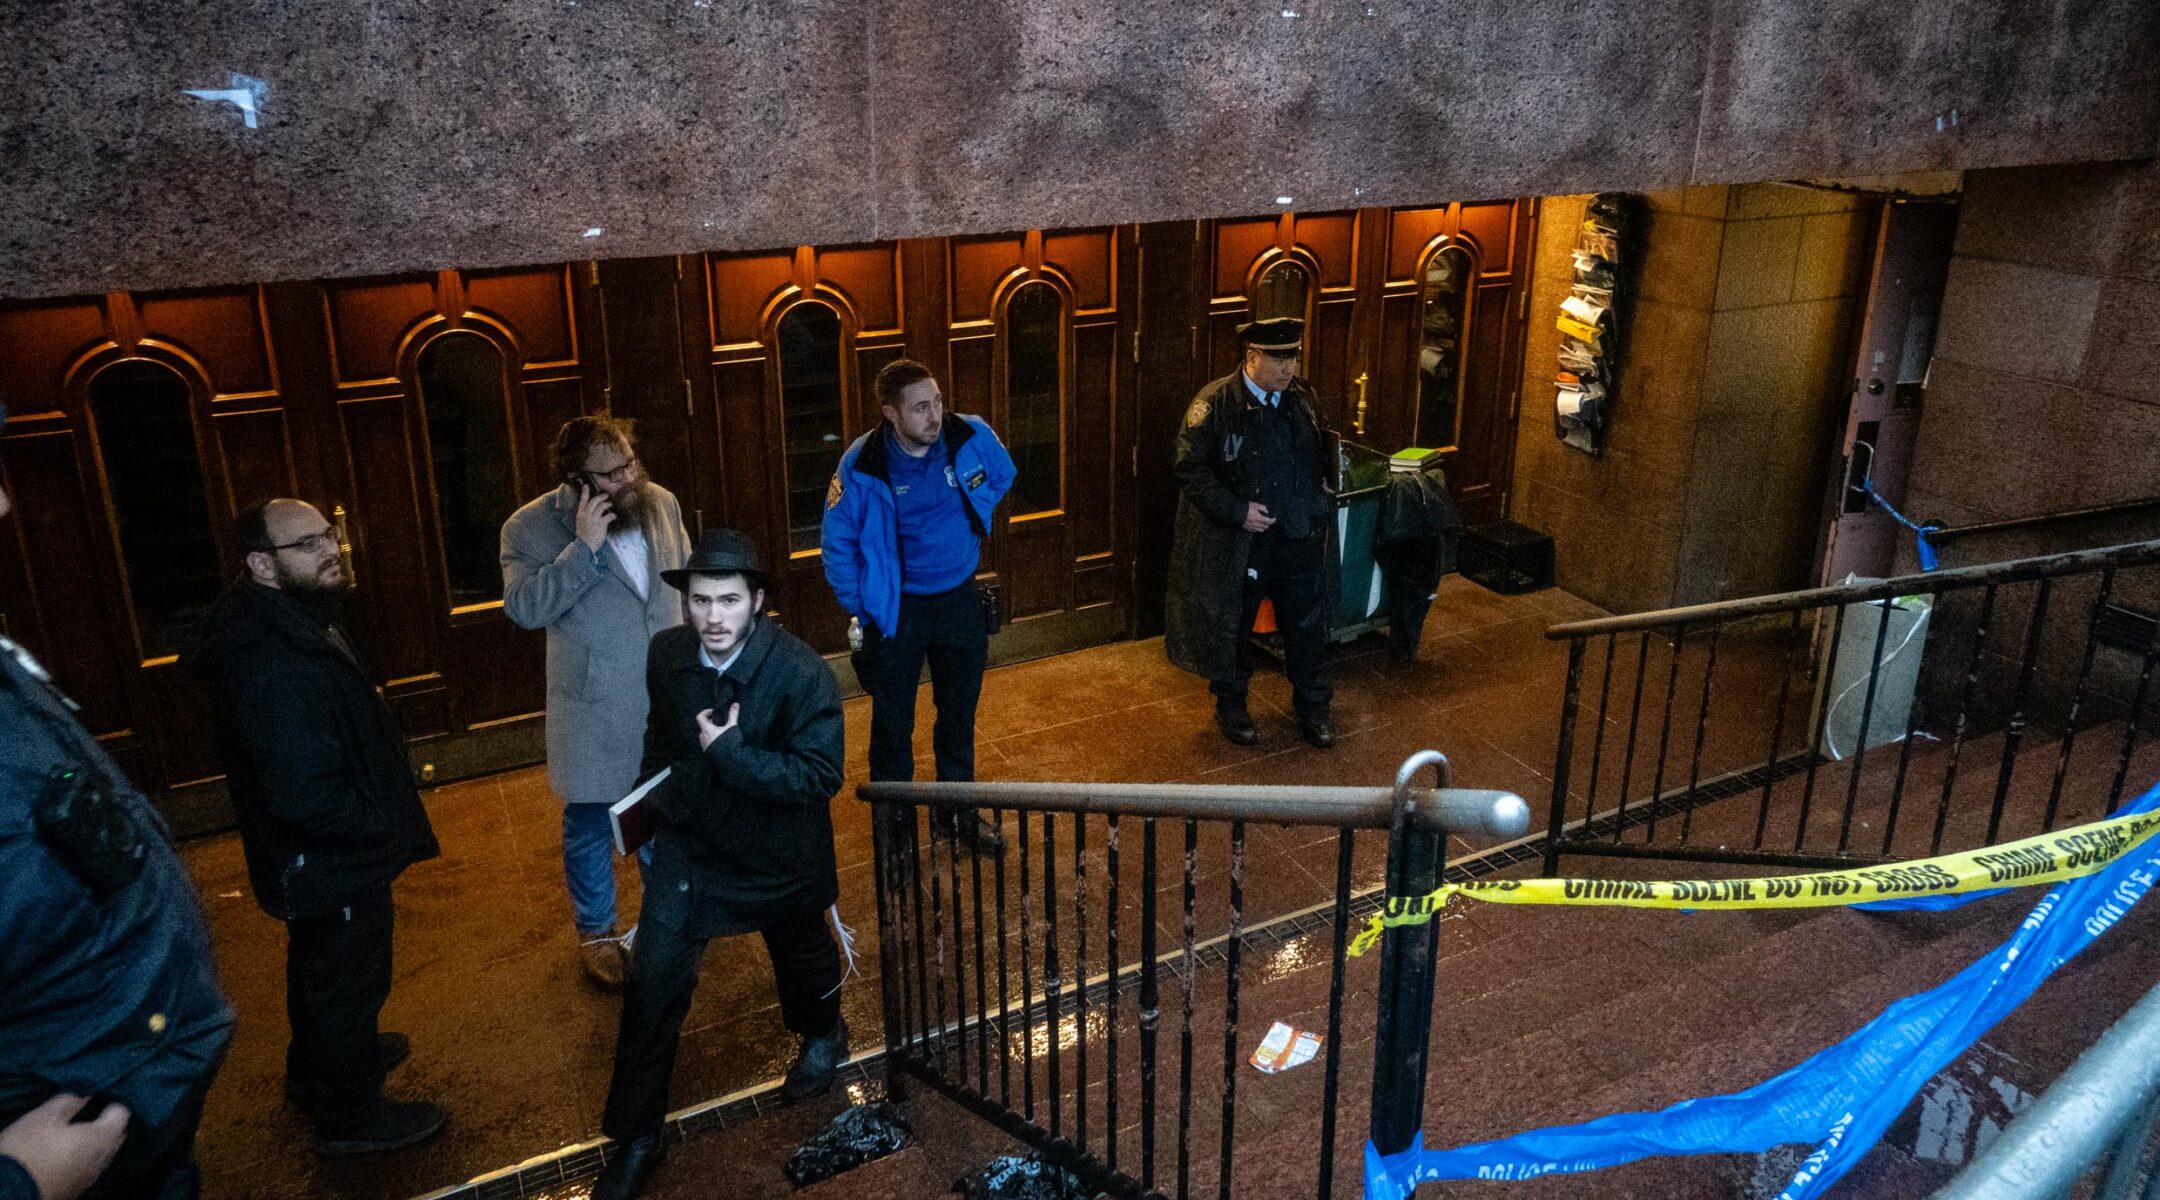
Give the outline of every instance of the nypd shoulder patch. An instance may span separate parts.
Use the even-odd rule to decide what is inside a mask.
[[[1185,425],[1189,428],[1196,428],[1206,420],[1211,410],[1206,398],[1194,399],[1185,416]]]
[[[836,471],[830,480],[825,500],[825,508],[829,510],[838,504],[843,494],[844,486],[841,474]]]

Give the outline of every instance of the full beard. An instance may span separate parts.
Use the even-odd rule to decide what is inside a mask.
[[[614,514],[617,519],[611,532],[624,532],[635,529],[641,531],[646,530],[652,513],[651,483],[644,481],[622,488],[610,500]]]
[[[281,568],[279,572],[279,588],[297,601],[319,620],[327,624],[342,619],[346,599],[351,591],[350,573],[341,572],[334,583],[325,583],[319,573],[286,572]]]

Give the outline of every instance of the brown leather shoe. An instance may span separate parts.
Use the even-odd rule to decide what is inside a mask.
[[[626,965],[622,942],[611,932],[583,940],[578,948],[578,957],[584,976],[603,991],[616,992],[622,988]]]

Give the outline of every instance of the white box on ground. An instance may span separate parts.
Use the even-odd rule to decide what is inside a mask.
[[[1843,632],[1836,636],[1836,661],[1817,673],[1817,685],[1810,708],[1811,722],[1820,714],[1820,737],[1816,743],[1830,759],[1841,760],[1861,749],[1902,741],[1910,719],[1932,610],[1930,598],[1916,595],[1846,605],[1843,614]],[[1822,658],[1829,655],[1836,617],[1830,617],[1823,627]],[[1870,702],[1868,681],[1876,666],[1878,641],[1881,646],[1879,675]],[[1826,688],[1829,696],[1827,709],[1823,706]],[[1848,583],[1870,582],[1855,578]]]

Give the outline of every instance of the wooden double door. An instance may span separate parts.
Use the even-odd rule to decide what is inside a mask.
[[[94,731],[139,781],[161,794],[182,829],[223,821],[218,765],[203,693],[178,665],[178,654],[240,559],[229,529],[233,514],[262,499],[295,495],[316,502],[340,529],[359,588],[348,617],[388,698],[414,737],[444,751],[446,774],[485,764],[486,742],[448,740],[529,721],[543,688],[540,638],[503,620],[495,541],[503,515],[548,484],[546,444],[562,419],[604,406],[604,373],[589,331],[599,326],[589,273],[557,267],[110,296],[0,307],[0,375],[11,380],[11,418],[0,440],[0,469],[19,513],[7,553],[0,553],[0,623],[49,664]]]
[[[91,727],[187,830],[225,821],[203,696],[176,663],[191,626],[238,567],[229,518],[254,501],[285,494],[315,501],[344,533],[358,589],[351,620],[383,687],[437,778],[537,760],[544,693],[542,639],[502,615],[499,525],[518,504],[555,486],[548,445],[565,419],[602,410],[636,418],[648,474],[681,496],[692,531],[725,524],[748,532],[781,579],[769,603],[821,652],[844,651],[846,620],[824,582],[820,528],[829,480],[844,447],[881,420],[872,382],[880,366],[904,355],[928,364],[953,410],[984,416],[1015,457],[1019,477],[989,533],[981,568],[1009,619],[992,659],[1006,662],[1153,631],[1175,499],[1167,464],[1179,414],[1202,381],[1237,368],[1235,325],[1256,315],[1307,318],[1306,368],[1333,423],[1377,449],[1439,445],[1467,519],[1497,519],[1505,498],[1532,204],[1507,202],[1129,226],[218,288],[0,304],[0,369],[12,417],[0,439],[0,476],[18,509],[0,544],[0,628],[51,664]]]
[[[949,410],[985,417],[1016,460],[1017,480],[992,524],[979,575],[998,597],[1009,624],[992,645],[993,662],[1032,657],[1126,636],[1132,607],[1133,298],[1128,268],[1136,233],[1123,226],[702,257],[682,277],[681,309],[702,318],[685,322],[697,520],[721,515],[759,540],[783,577],[774,602],[794,629],[826,654],[844,650],[847,619],[824,581],[820,528],[830,481],[844,448],[883,419],[872,382],[881,367],[903,356],[925,363],[941,382]]]
[[[204,695],[178,666],[178,651],[239,562],[230,518],[259,499],[292,495],[316,502],[341,530],[357,585],[349,620],[428,777],[446,778],[538,759],[544,691],[542,634],[514,627],[502,613],[498,529],[517,505],[556,486],[549,446],[563,420],[601,410],[637,418],[648,473],[682,497],[691,528],[726,524],[748,531],[783,579],[771,605],[823,652],[845,650],[845,620],[824,583],[817,528],[839,450],[880,418],[871,383],[879,366],[904,354],[930,364],[957,410],[988,417],[1021,469],[985,548],[984,569],[1012,621],[993,652],[1006,661],[1126,636],[1131,630],[1131,365],[1130,228],[491,270],[0,304],[0,368],[12,417],[0,437],[0,477],[19,510],[0,548],[0,628],[50,664],[94,731],[186,830],[221,825],[227,817]]]
[[[1197,257],[1205,284],[1198,302],[1197,357],[1209,365],[1208,379],[1234,371],[1241,359],[1234,328],[1249,319],[1294,316],[1306,321],[1303,371],[1335,426],[1354,441],[1387,453],[1414,446],[1440,450],[1452,495],[1470,525],[1504,517],[1513,456],[1514,417],[1519,400],[1535,200],[1307,214],[1290,213],[1207,222]]]

